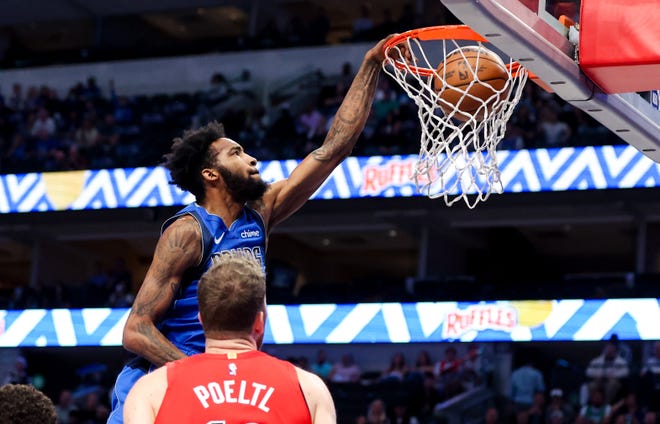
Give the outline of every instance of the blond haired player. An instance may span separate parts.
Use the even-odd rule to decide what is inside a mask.
[[[265,278],[260,263],[248,256],[223,257],[201,277],[198,287],[199,314],[206,339],[205,353],[192,356],[170,363],[140,378],[129,393],[124,408],[124,423],[198,423],[202,424],[261,423],[315,424],[336,423],[334,404],[328,389],[319,377],[260,351],[266,324]]]

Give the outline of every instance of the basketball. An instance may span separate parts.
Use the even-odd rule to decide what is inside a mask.
[[[457,110],[453,117],[461,121],[468,121],[473,115],[477,121],[483,120],[486,115],[486,109],[490,113],[493,107],[499,100],[508,96],[508,92],[498,93],[505,85],[510,78],[507,69],[501,58],[495,53],[481,46],[468,46],[456,49],[449,53],[438,67],[434,77],[433,86],[435,91],[440,93],[438,102],[443,111],[447,115]],[[486,101],[486,108],[478,109]],[[476,99],[468,96],[474,96]]]

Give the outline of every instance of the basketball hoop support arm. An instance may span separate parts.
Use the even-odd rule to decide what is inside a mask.
[[[563,34],[517,0],[441,0],[444,5],[458,18],[541,79],[550,85],[555,93],[570,104],[582,110],[607,127],[625,141],[656,162],[660,164],[660,111],[655,110],[637,93],[628,93],[608,95],[604,93],[585,76],[574,59],[574,47]]]

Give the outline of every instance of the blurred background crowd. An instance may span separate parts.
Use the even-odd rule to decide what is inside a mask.
[[[360,346],[350,345],[297,353],[295,347],[273,349],[271,353],[318,374],[327,381],[336,403],[341,423],[395,424],[404,423],[450,423],[458,410],[464,423],[567,423],[657,423],[660,410],[660,342],[623,342],[615,338],[581,346],[562,344],[539,345],[470,343],[415,345],[382,348],[392,355],[387,367],[373,367],[373,361],[359,359]],[[156,166],[181,129],[197,127],[214,118],[224,123],[228,134],[260,161],[300,159],[321,144],[355,72],[351,64],[338,59],[336,72],[313,71],[295,80],[292,90],[306,90],[305,101],[294,101],[289,92],[264,92],[249,68],[233,76],[214,71],[205,90],[136,96],[120,93],[112,80],[98,81],[94,75],[62,92],[50,86],[13,84],[0,87],[0,174]],[[340,31],[325,7],[316,7],[303,16],[292,14],[284,23],[270,18],[249,34],[180,41],[147,42],[148,36],[125,45],[100,38],[95,47],[38,51],[14,37],[0,46],[0,62],[7,68],[215,52],[260,50],[370,41],[391,33],[429,24],[457,23],[455,19],[435,1],[433,14],[423,14],[411,2],[375,10],[367,3],[360,5],[347,28]],[[435,281],[356,281],[349,285],[307,285],[293,292],[296,269],[269,265],[269,301],[287,303],[458,300],[557,298],[657,297],[657,280],[638,280],[632,272],[592,282],[503,287],[471,280]],[[128,355],[119,348],[78,348],[75,361],[66,349],[25,349],[9,362],[3,383],[30,383],[45,391],[55,401],[60,423],[104,423],[109,410],[108,397],[118,369]],[[615,144],[621,141],[593,119],[529,82],[509,124],[499,149],[523,149]],[[131,307],[137,281],[122,257],[105,263],[98,263],[93,273],[81,276],[81,281],[25,285],[0,289],[0,309],[50,308]],[[416,107],[395,82],[382,75],[368,122],[352,155],[359,156],[415,154],[419,149],[420,130]],[[470,407],[482,395],[489,400],[486,407]],[[502,371],[501,357],[507,357],[512,369]],[[584,352],[582,357],[567,355],[572,350]],[[197,20],[210,12],[194,11]],[[119,23],[119,18],[109,18],[106,24]]]

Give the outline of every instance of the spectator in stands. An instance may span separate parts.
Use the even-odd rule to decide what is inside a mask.
[[[544,137],[545,146],[551,148],[568,146],[568,142],[571,136],[571,132],[569,126],[564,122],[559,120],[558,111],[551,104],[542,109],[539,124],[540,130]]]
[[[339,78],[334,84],[325,86],[319,94],[319,101],[323,111],[327,114],[334,113],[344,99],[348,86],[344,85],[343,81]],[[328,125],[330,120],[328,119]]]
[[[280,151],[284,159],[285,158],[292,158],[299,157],[295,149],[295,144],[291,141],[297,139],[297,133],[295,117],[291,112],[289,105],[285,104],[281,104],[278,110],[278,115],[273,124],[269,129],[267,136],[270,144],[282,146]]]
[[[528,410],[519,410],[515,415],[515,423],[518,424],[529,424],[529,414]]]
[[[114,266],[109,270],[110,284],[110,288],[115,288],[113,287],[121,282],[123,282],[126,286],[128,288],[132,287],[132,274],[130,270],[127,265],[126,260],[122,257],[116,257],[114,261]]]
[[[618,334],[614,333],[610,336],[610,340],[617,346],[617,351],[619,356],[624,359],[630,368],[633,363],[633,355],[631,347],[625,342],[619,339]]]
[[[425,376],[429,376],[433,377],[435,368],[435,365],[428,351],[427,350],[423,350],[419,352],[412,372],[421,378]]]
[[[30,86],[27,91],[25,101],[25,111],[32,111],[36,110],[39,106],[39,102],[38,93],[37,87],[33,86]]]
[[[121,280],[116,283],[113,291],[110,295],[107,304],[107,306],[114,308],[127,308],[132,306],[134,299],[134,295],[130,291],[125,281]]]
[[[461,362],[457,355],[457,350],[452,346],[450,346],[445,349],[445,354],[444,358],[437,362],[434,371],[436,378],[438,390],[443,398],[450,398],[458,394],[462,391],[461,380]]]
[[[206,94],[205,99],[206,103],[210,106],[212,106],[222,102],[228,99],[233,92],[233,88],[225,76],[221,72],[217,72],[212,75],[210,82],[210,86]]]
[[[643,424],[658,424],[658,413],[653,411],[648,411],[644,416]]]
[[[435,378],[432,374],[426,374],[422,382],[422,389],[420,397],[415,396],[412,403],[413,409],[420,417],[427,416],[433,413],[435,407],[442,399],[438,391]]]
[[[290,356],[286,358],[286,360],[297,367],[306,371],[309,371],[309,361],[307,357],[303,355],[304,356]]]
[[[360,15],[353,22],[353,39],[357,41],[362,41],[370,39],[372,35],[372,30],[374,27],[374,23],[371,17],[371,6],[368,2],[364,2],[360,8]]]
[[[543,375],[534,365],[532,357],[528,352],[522,350],[518,352],[519,363],[522,365],[511,373],[511,382],[510,399],[513,403],[516,411],[527,410],[531,408],[536,393],[545,391],[545,385]]]
[[[392,410],[392,415],[391,424],[419,424],[418,418],[410,414],[410,409],[406,402],[401,401],[396,403]]]
[[[369,404],[367,412],[367,424],[390,424],[390,421],[388,417],[385,402],[381,399],[375,399]]]
[[[352,66],[351,62],[344,62],[341,67],[340,74],[338,80],[344,88],[344,95],[346,94],[346,90],[350,87],[351,83],[355,76],[355,73]]]
[[[569,403],[564,401],[563,390],[559,388],[555,388],[550,391],[550,403],[546,410],[546,418],[545,420],[547,424],[569,424],[574,422],[575,412]]]
[[[110,275],[106,270],[102,262],[98,261],[93,264],[93,271],[91,276],[87,279],[86,286],[86,294],[85,294],[87,305],[85,306],[98,307],[103,306],[107,300],[112,287]]]
[[[336,383],[359,382],[362,371],[360,367],[355,362],[353,355],[350,353],[344,353],[339,362],[335,363],[329,375],[329,380]]]
[[[660,341],[655,341],[652,346],[653,346],[652,354],[645,360],[641,370],[642,384],[642,389],[640,392],[645,395],[644,404],[651,406],[652,405],[660,405]]]
[[[392,355],[390,363],[387,369],[382,373],[381,378],[383,380],[403,381],[407,375],[409,370],[406,361],[405,356],[402,352],[398,352]]]
[[[95,101],[101,97],[101,91],[97,84],[95,77],[88,77],[85,87],[83,91],[83,97],[87,100]]]
[[[8,371],[6,375],[2,384],[31,384],[33,379],[27,374],[28,363],[25,357],[21,355],[17,355],[14,361],[14,367]]]
[[[103,118],[103,120],[98,127],[98,130],[100,138],[100,142],[104,145],[108,145],[115,146],[118,144],[120,135],[119,127],[118,127],[114,113],[106,113]]]
[[[132,124],[134,121],[134,113],[133,109],[130,104],[128,97],[124,96],[121,96],[113,98],[114,110],[114,114],[115,120],[118,125],[124,125],[124,126]]]
[[[25,108],[25,101],[23,97],[22,89],[22,85],[18,83],[14,83],[12,86],[12,93],[5,105],[15,112],[22,112]]]
[[[630,392],[611,407],[611,417],[613,417],[612,421],[616,423],[621,419],[624,424],[633,423],[641,424],[644,419],[644,412],[640,407],[637,400],[637,396],[634,392]]]
[[[75,139],[76,145],[79,149],[87,154],[95,147],[99,137],[99,133],[95,123],[93,119],[88,117],[83,120],[81,127],[76,131]]]
[[[500,424],[499,412],[497,408],[493,407],[489,407],[485,412],[484,421],[485,424]]]
[[[596,387],[591,390],[589,400],[581,409],[576,422],[578,424],[599,424],[608,422],[611,414],[611,407],[604,400],[604,395],[603,391],[600,387]]]
[[[379,81],[379,84],[375,94],[375,99],[373,104],[374,118],[380,122],[384,121],[390,112],[398,110],[399,106],[398,95],[391,80],[387,78],[384,78]]]
[[[8,163],[9,169],[13,172],[26,172],[37,166],[32,161],[34,157],[33,153],[25,137],[20,132],[16,132],[13,136],[10,144],[5,155],[5,159],[4,163]]]
[[[54,424],[58,421],[53,403],[47,396],[31,385],[23,384],[8,384],[0,387],[0,423],[15,424]]]
[[[68,424],[73,421],[71,419],[71,413],[77,409],[77,407],[74,403],[72,399],[72,395],[71,391],[67,389],[63,389],[60,393],[58,402],[55,406],[56,415],[58,424]]]
[[[522,138],[523,148],[530,148],[541,147],[538,138],[539,138],[538,125],[535,115],[533,114],[532,107],[529,102],[521,102],[515,111],[510,121],[511,125],[518,131],[518,133]]]
[[[311,364],[311,371],[323,379],[327,381],[332,370],[332,365],[330,361],[328,361],[326,352],[324,349],[320,349],[317,353],[316,360],[315,362]]]
[[[72,412],[72,417],[74,418],[74,422],[91,423],[95,424],[103,422],[97,417],[99,413],[97,410],[102,406],[100,402],[98,394],[95,392],[90,392],[84,397],[84,401],[80,408]]]
[[[30,130],[31,135],[34,137],[44,138],[48,138],[52,137],[55,133],[56,129],[56,125],[54,119],[50,115],[49,111],[44,108],[40,108],[37,114],[36,119]]]
[[[534,393],[533,403],[531,407],[526,411],[528,415],[527,418],[527,422],[530,424],[541,424],[545,423],[546,411],[546,402],[545,393],[541,391]]]
[[[487,365],[481,351],[479,345],[475,343],[470,343],[468,347],[466,355],[462,360],[462,384],[465,389],[469,389],[484,383],[487,371]]]
[[[627,363],[618,353],[618,348],[616,340],[610,339],[606,343],[602,354],[592,360],[589,365],[586,371],[586,375],[590,380],[587,385],[589,391],[593,391],[596,387],[602,389],[604,397],[604,402],[608,404],[615,400],[625,381],[629,375],[629,368]]]
[[[241,94],[252,98],[256,97],[254,82],[252,75],[249,69],[243,69],[238,77],[231,82],[231,87],[233,91],[237,94]]]
[[[522,131],[518,127],[513,124],[512,120],[508,120],[506,124],[506,129],[505,134],[497,146],[498,150],[517,150],[525,148],[524,141],[522,135]]]
[[[298,132],[305,137],[306,140],[313,143],[312,147],[306,148],[305,153],[309,151],[322,140],[322,138],[325,134],[325,124],[326,120],[325,118],[316,107],[314,103],[310,102],[306,106],[303,112],[298,118],[299,129]]]

